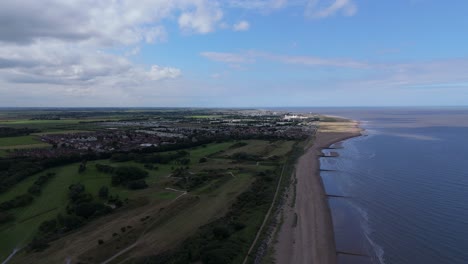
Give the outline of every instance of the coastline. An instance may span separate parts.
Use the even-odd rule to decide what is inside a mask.
[[[275,248],[275,258],[277,263],[309,263],[332,264],[337,263],[337,257],[332,219],[327,197],[320,173],[320,163],[319,158],[323,155],[322,150],[338,142],[361,135],[362,130],[359,126],[359,122],[351,120],[347,122],[321,122],[312,145],[308,147],[298,161],[296,167],[295,179],[294,183],[296,188],[290,188],[287,201],[282,208],[282,213],[283,217],[281,226],[278,233],[277,242],[274,246]],[[291,192],[294,190],[295,194]]]

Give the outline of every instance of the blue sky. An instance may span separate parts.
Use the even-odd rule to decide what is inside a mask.
[[[211,107],[322,106],[385,106],[468,105],[468,1],[408,0],[381,1],[369,0],[198,0],[98,1],[54,0],[34,1],[22,0],[12,3],[0,2],[0,83],[0,106],[188,106]],[[48,6],[47,11],[38,12],[44,6]]]

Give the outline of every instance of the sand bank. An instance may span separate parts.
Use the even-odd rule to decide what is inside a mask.
[[[303,156],[299,159],[296,167],[295,194],[294,196],[294,188],[291,188],[290,199],[295,199],[284,204],[282,209],[283,221],[278,234],[278,240],[275,246],[275,253],[276,263],[283,264],[289,263],[302,264],[308,264],[312,263],[321,264],[333,264],[337,263],[337,257],[333,229],[333,225],[326,194],[323,185],[320,175],[320,167],[319,158],[322,154],[321,150],[335,143],[343,140],[361,135],[361,130],[356,122],[322,122],[313,142],[312,146],[308,147]]]

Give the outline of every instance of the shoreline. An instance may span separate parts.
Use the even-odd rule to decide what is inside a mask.
[[[320,175],[320,157],[323,155],[322,150],[328,148],[332,145],[339,142],[362,135],[362,130],[359,126],[359,122],[351,120],[347,122],[322,122],[316,134],[312,145],[307,148],[296,164],[295,188],[289,188],[295,190],[295,194],[288,195],[288,201],[282,208],[283,219],[282,224],[279,228],[278,239],[275,245],[275,258],[277,263],[304,263],[337,264],[337,256],[334,231],[332,218],[327,196],[322,179]]]

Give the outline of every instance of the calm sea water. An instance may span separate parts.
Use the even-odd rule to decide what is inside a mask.
[[[406,109],[389,108],[385,109],[309,109],[353,118],[361,121],[368,135],[343,142],[341,149],[336,150],[341,156],[334,158],[322,158],[321,163],[322,169],[329,169],[321,174],[328,194],[342,195],[346,198],[330,198],[330,206],[335,227],[337,247],[338,251],[360,254],[367,249],[373,257],[373,263],[399,264],[468,263],[468,108],[449,108],[427,109],[416,108]],[[344,255],[342,263],[360,263],[357,261],[346,261]]]
[[[333,151],[339,153],[339,157],[327,157],[321,159],[322,177],[327,194],[331,195],[329,201],[335,230],[335,237],[340,264],[348,263],[423,264],[468,264],[468,108],[337,108],[290,108],[289,111],[322,113],[346,117],[361,121],[366,135],[348,140],[336,146],[340,149],[324,150],[325,153]],[[370,254],[370,258],[358,256]]]

